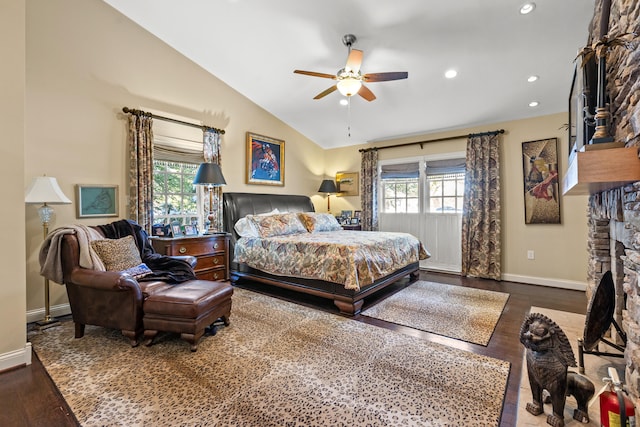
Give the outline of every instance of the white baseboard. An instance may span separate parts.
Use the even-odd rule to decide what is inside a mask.
[[[68,303],[64,304],[56,305],[50,308],[50,312],[52,317],[57,317],[67,315],[71,313],[70,307]],[[32,323],[44,319],[45,315],[45,311],[44,307],[36,310],[27,311],[27,323]]]
[[[545,278],[529,276],[509,274],[502,274],[502,280],[521,283],[545,286],[573,290],[586,291],[586,282],[572,281],[559,279]]]
[[[23,349],[18,350],[3,354],[0,354],[0,372],[9,369],[19,366],[26,365],[30,365],[32,360],[32,347],[30,342],[26,342]]]

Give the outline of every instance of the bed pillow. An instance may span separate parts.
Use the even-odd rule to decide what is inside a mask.
[[[307,231],[296,213],[285,213],[265,216],[255,215],[247,216],[253,222],[261,237],[273,237],[283,235],[306,233]]]
[[[240,237],[259,237],[260,235],[254,223],[245,216],[237,221],[234,225],[234,229]],[[259,216],[266,216],[280,213],[278,209],[276,208],[270,212],[266,213],[256,214]]]
[[[306,212],[304,213],[299,213],[299,216],[307,231],[313,233],[313,232],[332,231],[342,230],[342,228],[333,215],[324,213]]]
[[[130,235],[120,239],[109,239],[95,240],[91,241],[91,246],[102,261],[107,271],[120,271],[129,269],[140,265],[142,262],[139,252],[134,240],[133,236]]]

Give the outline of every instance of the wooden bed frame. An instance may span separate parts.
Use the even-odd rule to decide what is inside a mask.
[[[272,275],[233,261],[235,243],[239,237],[233,226],[238,219],[250,214],[268,213],[277,208],[281,212],[311,212],[315,210],[309,196],[247,193],[223,193],[224,230],[231,234],[230,247],[230,276],[233,284],[243,280],[255,281],[321,297],[332,299],[342,314],[352,316],[359,313],[362,307],[364,298],[386,287],[408,275],[412,282],[418,278],[419,263],[415,262],[362,288],[358,291],[345,289],[343,285],[325,281]]]

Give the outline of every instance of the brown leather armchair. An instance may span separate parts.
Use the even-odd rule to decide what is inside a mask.
[[[94,325],[121,330],[123,335],[129,338],[132,346],[137,346],[139,337],[143,331],[143,301],[149,294],[161,289],[165,289],[171,285],[161,280],[143,281],[137,281],[132,276],[113,271],[100,271],[83,268],[79,264],[80,251],[78,239],[75,234],[67,234],[62,237],[61,255],[61,261],[63,273],[63,281],[66,286],[69,301],[75,326],[75,337],[80,338],[84,335],[85,325]],[[185,260],[193,267],[198,260],[194,257],[175,257]]]

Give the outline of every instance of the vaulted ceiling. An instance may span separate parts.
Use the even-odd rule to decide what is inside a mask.
[[[535,0],[535,9],[525,16],[519,12],[525,0],[452,0],[439,2],[420,0],[180,0],[103,0],[260,106],[323,147],[330,148],[384,140],[397,137],[463,128],[566,111],[577,51],[587,43],[589,25],[594,9],[594,0]],[[365,84],[378,97],[372,103],[353,95],[349,107],[338,104],[345,97],[336,91],[316,101],[312,98],[336,82],[330,79],[294,74],[295,68],[335,75],[345,64],[348,51],[341,39],[349,33],[358,37],[353,47],[364,51],[362,73],[408,71],[408,79]],[[444,75],[449,68],[458,71],[455,78],[447,79]],[[539,76],[535,82],[527,82],[531,75]],[[533,101],[539,102],[535,108],[528,105]]]

